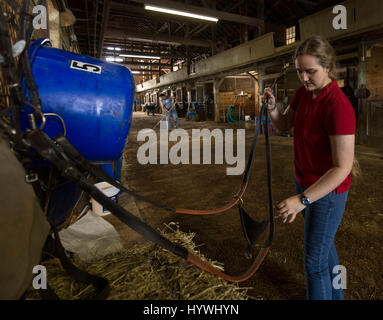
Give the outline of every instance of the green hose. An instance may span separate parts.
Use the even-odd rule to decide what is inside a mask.
[[[237,120],[238,116],[237,115],[236,108],[233,106],[229,106],[227,110],[227,122],[232,123],[244,122],[244,118],[240,119],[242,120]],[[233,116],[232,114],[233,112]]]

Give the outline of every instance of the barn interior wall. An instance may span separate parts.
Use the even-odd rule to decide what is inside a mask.
[[[371,56],[369,59],[367,56],[367,87],[371,93],[369,100],[383,100],[383,42],[380,47],[374,46],[371,50]]]
[[[240,105],[244,107],[245,116],[248,115],[252,118],[254,118],[256,114],[256,102],[255,97],[256,93],[255,91],[254,80],[250,77],[243,78],[241,77],[227,77],[222,83],[220,87],[218,92],[216,92],[216,98],[220,121],[224,122],[226,118],[226,114],[228,107],[233,105],[236,101],[235,106],[238,113]],[[245,96],[240,96],[235,99],[235,95],[239,95],[242,94]]]
[[[366,83],[367,89],[371,92],[369,97],[364,105],[366,109],[362,114],[366,117],[361,120],[366,122],[366,125],[362,127],[365,129],[365,137],[363,140],[364,144],[374,147],[382,148],[381,149],[383,153],[383,50],[382,43],[381,43],[371,49],[371,56],[367,55],[366,66],[367,70],[366,75]]]

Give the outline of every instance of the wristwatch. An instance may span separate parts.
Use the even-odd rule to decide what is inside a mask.
[[[311,203],[309,199],[309,197],[308,199],[304,193],[301,193],[301,203],[306,206],[310,205]]]

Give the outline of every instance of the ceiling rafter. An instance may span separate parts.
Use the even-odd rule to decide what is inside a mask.
[[[164,59],[160,61],[167,63],[171,60],[185,59],[188,53],[191,58],[197,60],[239,44],[240,40],[239,30],[240,24],[257,21],[254,26],[248,28],[256,31],[256,26],[264,22],[280,25],[290,26],[298,23],[298,19],[342,2],[337,0],[264,0],[265,16],[261,17],[258,12],[258,0],[239,0],[235,1],[219,0],[89,0],[82,1],[73,0],[65,0],[78,19],[74,27],[80,49],[82,53],[94,56],[104,56],[111,53],[104,49],[109,46],[119,46],[124,51],[132,54],[141,53],[149,55],[160,55]],[[198,9],[198,13],[203,14],[208,12],[223,15],[218,23],[203,22],[199,20],[177,16],[152,12],[144,9],[144,3],[151,3],[163,6],[170,4],[183,9]],[[246,1],[249,9],[246,16],[241,14],[239,9]],[[105,13],[108,2],[110,7],[108,17]],[[137,36],[142,37],[138,42]],[[255,31],[254,36],[259,33]]]
[[[192,46],[211,47],[213,41],[204,41],[189,39],[184,37],[170,36],[165,35],[161,34],[156,34],[140,33],[130,29],[120,29],[110,28],[104,33],[109,37],[113,38],[128,39],[128,38],[137,40],[141,40],[149,42],[166,42],[172,44],[182,44]]]

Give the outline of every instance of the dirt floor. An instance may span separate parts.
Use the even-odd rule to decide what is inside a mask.
[[[345,293],[346,299],[383,299],[383,277],[382,273],[383,239],[382,227],[383,223],[383,198],[379,195],[383,187],[383,151],[365,147],[356,146],[356,155],[364,175],[353,180],[343,220],[336,238],[336,244],[341,264],[345,266],[347,271],[347,289]],[[137,142],[137,134],[139,130],[152,127],[161,119],[160,115],[148,116],[142,112],[135,112],[127,144],[125,149],[122,182],[143,195],[148,196],[152,199],[178,208],[209,209],[220,207],[229,202],[239,189],[242,176],[226,176],[226,169],[229,165],[225,163],[220,165],[172,164],[156,164],[140,165],[137,160],[137,151],[142,142]],[[159,228],[170,221],[179,222],[183,231],[196,233],[195,243],[201,244],[201,251],[210,258],[224,263],[228,274],[239,274],[245,271],[250,264],[245,255],[245,242],[242,232],[237,208],[219,214],[208,216],[196,216],[173,214],[122,195],[119,201],[126,208],[146,220],[152,227]],[[300,215],[292,224],[283,224],[280,219],[276,219],[274,242],[263,264],[255,275],[240,286],[253,287],[249,292],[249,296],[259,299],[279,299],[288,300],[305,298],[305,284],[302,259],[303,227],[303,219]],[[271,141],[273,179],[272,180],[274,204],[294,194],[293,174],[292,137],[272,136]],[[256,220],[262,220],[268,217],[266,162],[264,137],[260,136],[250,182],[243,200],[246,211]],[[254,123],[228,124],[208,121],[202,122],[193,122],[180,118],[180,128],[186,129],[191,138],[191,129],[237,128],[246,128],[246,158],[249,152],[254,130]],[[117,229],[125,246],[129,246],[133,242],[145,242],[143,238],[111,216],[106,217]],[[154,131],[159,132],[158,125]]]

